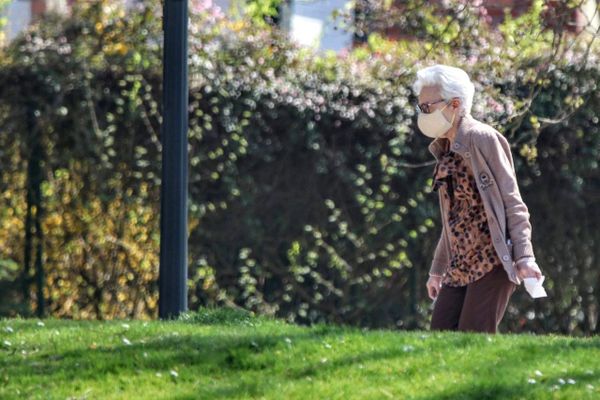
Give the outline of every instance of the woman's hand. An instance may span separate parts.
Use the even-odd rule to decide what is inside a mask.
[[[540,280],[542,273],[539,267],[535,261],[530,259],[526,259],[522,261],[517,261],[516,267],[517,269],[517,275],[522,279],[529,277],[535,277]]]
[[[437,297],[439,293],[441,286],[442,277],[440,276],[430,276],[426,284],[428,292],[429,297],[434,301]]]

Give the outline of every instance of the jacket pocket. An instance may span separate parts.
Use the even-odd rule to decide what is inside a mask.
[[[514,261],[513,247],[513,243],[512,243],[511,239],[507,239],[507,245],[509,254],[512,260]]]

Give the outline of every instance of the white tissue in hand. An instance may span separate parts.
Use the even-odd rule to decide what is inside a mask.
[[[533,298],[547,297],[547,294],[545,290],[542,285],[543,281],[545,280],[545,276],[541,275],[543,276],[539,279],[535,277],[531,277],[523,278],[523,281],[526,289],[529,294]]]

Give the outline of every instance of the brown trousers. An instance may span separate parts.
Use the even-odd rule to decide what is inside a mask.
[[[430,330],[451,330],[498,333],[498,326],[504,315],[510,298],[518,286],[509,280],[506,272],[502,266],[498,265],[479,279],[465,286],[459,287],[453,287],[443,284],[434,303]]]

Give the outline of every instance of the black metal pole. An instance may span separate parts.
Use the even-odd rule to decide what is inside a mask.
[[[160,245],[159,292],[159,318],[164,319],[176,318],[182,312],[187,311],[187,217],[188,169],[187,138],[188,116],[188,82],[187,51],[188,11],[187,0],[164,0],[163,15],[164,48],[163,53],[163,119],[161,128],[162,156],[161,205],[160,230],[161,232]]]

